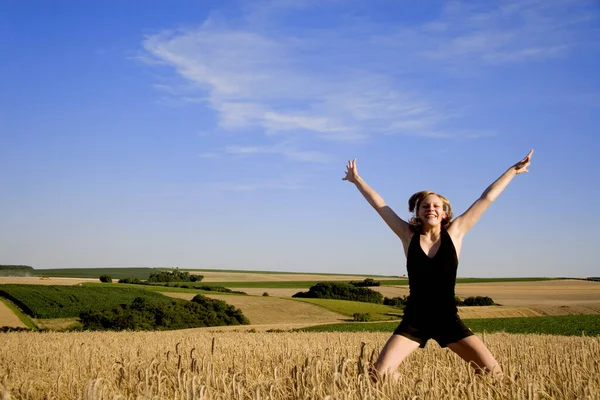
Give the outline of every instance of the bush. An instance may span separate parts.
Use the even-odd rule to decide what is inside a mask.
[[[351,281],[350,284],[357,287],[369,287],[380,286],[380,282],[376,281],[371,278],[367,278],[362,281]]]
[[[265,292],[261,295],[264,297],[268,297],[269,295],[269,293],[267,292]]]
[[[224,293],[247,295],[248,294],[242,291],[234,291],[228,288],[219,286],[194,285],[192,286],[195,290],[196,289],[207,291],[212,291]]]
[[[455,297],[456,305],[459,306],[488,306],[495,305],[495,303],[490,297],[484,296],[475,296],[473,297],[468,297],[463,300],[462,301],[459,297]]]
[[[348,283],[340,282],[320,282],[310,288],[308,292],[298,292],[291,297],[302,298],[315,298],[336,299],[383,304],[383,295],[380,293],[368,288],[356,287]]]
[[[385,305],[387,305],[395,307],[403,307],[407,305],[408,301],[408,296],[404,296],[400,297],[395,297],[391,298],[385,297],[383,303]]]
[[[354,313],[353,316],[353,320],[357,322],[366,322],[371,321],[372,318],[370,313]]]
[[[112,283],[112,278],[110,276],[106,275],[101,275],[99,278],[99,280],[103,283]]]
[[[191,274],[186,271],[180,271],[177,269],[170,271],[162,271],[158,273],[154,273],[149,276],[148,282],[199,282],[203,279],[203,275]]]
[[[168,304],[160,304],[152,303],[141,297],[135,298],[131,304],[122,304],[111,310],[96,310],[81,312],[80,317],[84,329],[95,330],[158,330],[181,329],[197,327],[249,324],[248,320],[240,310],[222,301],[210,299],[197,294],[190,302],[172,299]]]
[[[137,278],[133,278],[127,277],[129,278],[123,278],[119,279],[118,283],[133,284],[140,284],[143,282],[139,279]]]

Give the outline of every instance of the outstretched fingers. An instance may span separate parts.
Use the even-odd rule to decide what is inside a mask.
[[[531,158],[534,150],[533,149],[529,151],[529,153],[525,156],[526,157],[519,162],[515,165],[515,166],[517,173],[524,173],[529,172],[527,168],[530,164],[531,162]]]
[[[352,178],[357,174],[356,167],[356,159],[354,159],[348,161],[346,168],[345,177],[341,179],[344,180],[348,180],[352,181],[351,177]]]

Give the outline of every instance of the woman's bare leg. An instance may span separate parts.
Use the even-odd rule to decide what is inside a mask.
[[[398,334],[393,334],[388,340],[384,346],[377,360],[374,365],[377,375],[381,376],[392,375],[396,381],[398,377],[396,370],[402,361],[419,346],[419,343]]]
[[[464,360],[475,368],[476,373],[491,372],[496,376],[502,376],[502,371],[498,363],[485,345],[478,336],[472,335],[453,343],[449,344],[447,346]]]

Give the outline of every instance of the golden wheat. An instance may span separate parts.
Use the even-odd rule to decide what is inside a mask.
[[[266,333],[213,332],[197,329],[171,332],[69,333],[44,333],[20,332],[0,334],[0,399],[278,399],[600,399],[600,337],[564,337],[537,335],[489,334],[484,340],[503,367],[507,379],[498,380],[488,376],[476,376],[470,367],[450,351],[430,342],[424,350],[417,350],[399,368],[401,376],[398,382],[384,381],[373,385],[366,373],[368,367],[389,335],[384,333]]]

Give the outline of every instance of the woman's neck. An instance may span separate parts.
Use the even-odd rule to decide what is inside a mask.
[[[422,226],[422,230],[421,234],[435,240],[436,239],[440,237],[442,228],[441,225],[428,226],[427,224],[423,224]]]

